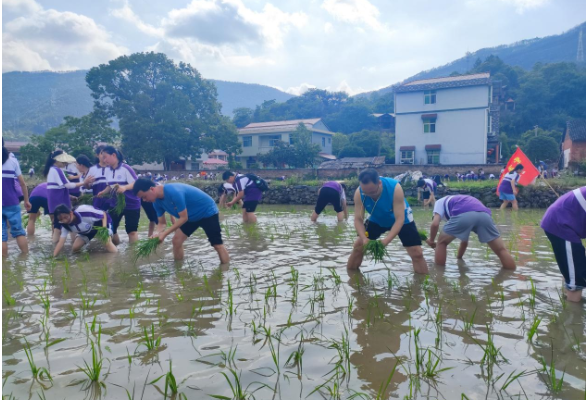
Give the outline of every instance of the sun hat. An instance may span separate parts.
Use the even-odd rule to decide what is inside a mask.
[[[53,158],[54,160],[58,162],[69,163],[75,163],[76,161],[76,159],[72,156],[64,152]]]

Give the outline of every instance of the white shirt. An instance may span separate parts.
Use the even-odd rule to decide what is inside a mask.
[[[93,228],[95,222],[102,221],[104,215],[104,211],[95,208],[89,205],[79,205],[74,211],[74,215],[76,219],[77,223],[67,225],[69,229],[62,227],[61,232],[61,238],[67,237],[70,232],[75,232],[81,234],[86,234],[90,232]]]
[[[439,214],[441,218],[445,220],[446,221],[448,220],[445,213],[445,203],[453,196],[446,196],[436,201],[434,206],[433,213],[433,218],[435,214]]]
[[[47,176],[47,189],[50,190],[67,188],[68,189],[76,188],[76,184],[67,180],[63,171],[56,167],[51,167]]]

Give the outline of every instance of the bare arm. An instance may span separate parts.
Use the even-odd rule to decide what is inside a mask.
[[[366,230],[364,224],[365,213],[365,209],[362,202],[360,192],[358,187],[354,195],[355,212],[354,219],[354,224],[357,234],[358,232],[359,237],[363,239],[365,244],[369,240],[366,236]]]
[[[234,197],[232,201],[230,201],[227,205],[228,207],[232,207],[233,205],[239,201],[244,197],[245,193],[244,191],[239,191],[235,197]]]
[[[185,210],[178,212],[179,216],[172,225],[172,226],[160,232],[158,236],[161,242],[170,234],[177,230],[179,228],[186,222],[188,221],[188,213],[187,209],[183,209]],[[163,222],[162,226],[165,227],[165,217],[160,217],[158,221],[162,221],[163,218]]]
[[[404,195],[402,188],[399,184],[397,184],[394,191],[393,203],[393,207],[395,219],[395,222],[388,234],[381,242],[386,246],[395,238],[403,227],[405,218],[404,213],[405,210]]]
[[[226,206],[226,200],[227,196],[226,193],[224,193],[220,196],[219,201],[219,207],[221,207],[221,208]]]
[[[430,232],[428,240],[427,238],[427,243],[430,247],[434,248],[436,247],[436,243],[435,241],[438,231],[440,225],[441,217],[439,214],[435,213],[434,216],[432,223],[430,227]]]
[[[29,198],[28,189],[22,175],[19,175],[18,178],[24,199],[24,205],[26,210],[28,211],[31,209],[31,205],[29,201]]]
[[[67,237],[60,237],[60,238],[54,250],[53,257],[55,257],[60,253],[63,248],[66,241]]]
[[[343,199],[342,202],[342,206],[344,214],[345,221],[346,220],[347,220],[349,215],[348,212],[348,208],[346,199]]]

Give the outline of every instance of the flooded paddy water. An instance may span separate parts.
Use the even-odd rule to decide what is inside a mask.
[[[162,399],[177,388],[177,399],[234,398],[283,399],[310,398],[399,399],[585,399],[585,303],[573,304],[561,300],[561,277],[548,241],[538,224],[545,210],[494,211],[494,218],[519,266],[515,272],[502,271],[494,254],[472,237],[464,262],[456,262],[457,242],[452,243],[446,268],[433,266],[433,250],[423,246],[430,270],[430,276],[414,276],[411,261],[397,239],[389,246],[389,256],[383,264],[365,260],[360,272],[347,272],[346,262],[356,235],[350,218],[348,224],[337,224],[332,211],[313,225],[309,220],[311,207],[260,206],[257,226],[242,226],[240,212],[223,213],[223,235],[231,257],[231,265],[219,267],[217,257],[200,230],[186,244],[186,262],[173,263],[170,240],[159,246],[156,255],[133,264],[133,252],[124,241],[115,256],[95,251],[99,244],[92,243],[88,252],[52,262],[49,257],[51,247],[47,220],[38,227],[27,257],[19,256],[14,242],[10,242],[11,257],[3,265],[2,347],[3,351],[3,396],[7,399]],[[429,229],[430,211],[414,210],[417,227]],[[28,356],[39,371],[35,380]],[[146,226],[141,226],[140,237],[146,237]]]

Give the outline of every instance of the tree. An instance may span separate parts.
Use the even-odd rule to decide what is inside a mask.
[[[210,127],[219,124],[220,109],[214,84],[203,79],[196,69],[182,62],[177,65],[164,54],[149,52],[122,56],[105,64],[92,68],[85,78],[95,101],[94,107],[110,116],[116,116],[119,121],[123,150],[132,163],[155,162],[163,162],[166,169],[170,167],[172,161],[198,153],[200,149],[200,139],[209,132]]]
[[[536,136],[538,137],[533,137],[528,140],[523,149],[530,160],[536,163],[540,161],[549,162],[556,162],[559,158],[560,154],[559,145],[553,138],[546,136]]]
[[[242,153],[242,148],[241,143],[238,138],[238,132],[235,126],[227,116],[218,115],[209,122],[206,133],[202,134],[200,138],[200,148],[207,152],[209,152],[215,149],[220,149],[231,155],[236,155]]]
[[[339,133],[335,133],[332,137],[332,153],[336,156],[338,156],[342,149],[346,147],[349,143],[349,139],[348,135],[343,134]]]
[[[232,120],[238,129],[244,127],[252,122],[253,114],[254,111],[250,108],[244,107],[233,110],[233,118]]]
[[[361,130],[363,131],[354,133],[349,136],[351,145],[357,146],[361,148],[366,156],[378,156],[381,145],[381,133],[377,131]]]
[[[316,144],[312,143],[312,132],[305,127],[301,122],[292,134],[292,145],[281,141],[277,141],[273,148],[267,153],[261,156],[260,159],[264,164],[271,165],[280,168],[287,166],[298,168],[312,167],[316,162],[321,148]]]
[[[31,143],[21,148],[21,158],[24,167],[33,167],[38,170],[43,166],[49,153],[57,149],[61,149],[77,157],[83,153],[92,159],[94,152],[94,148],[99,142],[112,143],[118,138],[118,132],[110,127],[112,121],[107,118],[105,114],[98,111],[96,111],[79,118],[68,116],[64,118],[65,122],[58,126],[50,129],[42,135],[36,135],[31,137]]]
[[[342,150],[339,155],[340,158],[349,157],[365,157],[366,155],[364,150],[360,147],[356,145],[352,144],[351,144],[342,149]]]

